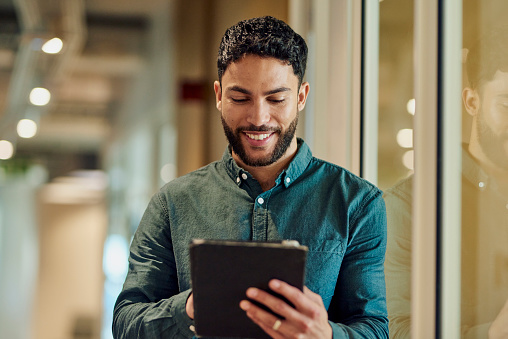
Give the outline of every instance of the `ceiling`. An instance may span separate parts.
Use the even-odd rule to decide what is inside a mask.
[[[162,9],[167,0],[0,0],[0,140],[5,139],[15,142],[16,156],[10,161],[14,168],[26,168],[26,162],[40,162],[47,168],[51,177],[63,175],[75,169],[96,169],[101,167],[99,153],[112,132],[113,121],[117,121],[124,100],[134,79],[143,69],[147,47],[147,36],[152,17]],[[411,95],[401,95],[396,90],[395,78],[392,70],[394,66],[402,73],[411,75],[410,71],[401,68],[395,53],[401,51],[400,44],[405,44],[410,52],[412,44],[413,1],[403,0],[385,0],[381,3],[380,30],[380,61],[382,66],[381,79],[384,85],[380,89],[381,106],[384,100],[391,100],[389,94],[407,100]],[[25,139],[16,136],[16,123],[23,118],[31,118],[40,124],[35,138]],[[50,103],[44,107],[37,107],[30,104],[28,98],[31,88],[41,86],[50,89],[52,96]],[[58,55],[47,55],[39,50],[42,42],[57,36],[64,40],[64,48]],[[391,106],[381,111],[380,131],[392,131],[388,126],[397,126],[392,113],[398,110]],[[477,13],[476,0],[464,0],[464,13]],[[393,132],[379,137],[388,137],[393,141]],[[411,90],[405,83],[400,88]],[[387,171],[393,172],[389,161]],[[393,64],[391,69],[386,62]],[[508,2],[501,1],[505,7]]]
[[[49,168],[52,178],[77,168],[99,168],[99,151],[111,131],[111,124],[128,89],[130,83],[143,66],[143,52],[146,48],[146,33],[152,17],[160,7],[163,0],[0,0],[0,137],[15,143],[16,155],[11,162],[39,161]],[[15,132],[17,122],[23,118],[30,118],[39,124],[37,135],[30,139],[19,138]],[[51,101],[46,107],[33,106],[28,99],[30,90],[35,87],[45,87],[51,91]],[[47,54],[39,50],[43,43],[54,37],[62,38],[65,46],[59,54]]]

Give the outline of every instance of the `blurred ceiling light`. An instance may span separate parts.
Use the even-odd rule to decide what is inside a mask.
[[[39,87],[37,87],[33,89],[32,90],[29,97],[32,104],[38,106],[44,106],[48,104],[50,100],[51,96],[49,90]]]
[[[62,40],[58,38],[54,38],[49,40],[41,47],[42,51],[48,54],[56,54],[60,52],[62,50],[63,44]]]
[[[9,159],[13,156],[14,152],[14,148],[12,143],[6,140],[0,140],[0,158],[1,160],[5,160]]]
[[[176,168],[174,164],[167,163],[169,164],[165,164],[161,169],[160,174],[162,180],[166,183],[172,180],[176,177]]]
[[[33,120],[27,119],[23,119],[18,122],[17,127],[17,132],[20,137],[25,138],[31,138],[35,136],[37,132],[37,125]]]
[[[413,129],[401,129],[397,134],[397,143],[403,148],[412,148],[413,146]]]
[[[403,154],[402,161],[403,165],[410,170],[414,170],[414,150],[411,150],[407,151]]]
[[[414,115],[415,113],[415,99],[413,98],[408,101],[406,106],[408,114]]]

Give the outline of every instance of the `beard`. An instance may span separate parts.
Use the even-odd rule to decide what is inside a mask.
[[[298,122],[298,112],[296,117],[290,124],[287,130],[283,132],[280,128],[270,128],[264,125],[258,127],[254,126],[240,127],[234,131],[229,126],[221,114],[221,119],[225,134],[230,145],[234,153],[236,153],[243,163],[248,166],[256,167],[267,166],[272,164],[279,160],[284,155],[291,144],[295,134]],[[254,158],[248,155],[244,146],[242,143],[242,137],[241,135],[243,131],[270,132],[274,132],[279,134],[279,137],[272,153],[260,158]]]
[[[478,142],[482,150],[489,160],[499,168],[504,170],[508,170],[508,133],[503,133],[500,135],[496,135],[486,122],[484,118],[481,106],[477,123],[477,130]]]

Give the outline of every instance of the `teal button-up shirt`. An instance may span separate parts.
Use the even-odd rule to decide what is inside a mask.
[[[131,244],[128,275],[114,310],[113,332],[116,338],[191,338],[194,334],[191,329],[194,322],[186,316],[185,305],[191,286],[188,245],[193,238],[261,241],[296,240],[309,248],[306,270],[306,286],[321,296],[327,309],[335,338],[388,338],[384,272],[383,268],[386,244],[386,213],[381,191],[373,185],[340,167],[313,157],[307,144],[299,139],[297,153],[287,169],[279,175],[273,188],[264,192],[259,184],[249,173],[238,166],[227,148],[221,160],[174,180],[166,185],[151,199]]]

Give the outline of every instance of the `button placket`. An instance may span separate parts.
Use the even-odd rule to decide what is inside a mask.
[[[268,209],[267,211],[268,198],[269,196],[265,194],[258,196],[255,200],[254,208],[253,213],[253,217],[252,221],[253,223],[252,227],[253,241],[267,241],[267,231],[268,227],[267,223],[267,219]]]

